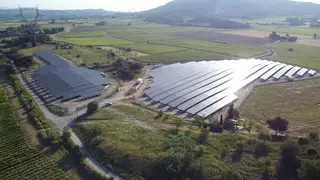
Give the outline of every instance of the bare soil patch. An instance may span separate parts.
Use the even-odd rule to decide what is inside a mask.
[[[193,39],[206,41],[223,43],[238,44],[243,44],[253,46],[262,46],[271,42],[273,42],[265,38],[263,37],[265,36],[259,37],[249,36],[238,34],[227,33],[213,32],[200,32],[202,33],[196,32],[183,32],[181,33],[173,33],[169,34],[172,35],[180,37]]]

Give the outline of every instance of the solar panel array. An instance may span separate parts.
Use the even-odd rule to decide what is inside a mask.
[[[34,53],[34,54],[44,60],[48,64],[35,70],[35,73],[32,78],[38,81],[53,97],[58,98],[63,98],[64,100],[71,99],[77,97],[88,98],[102,94],[101,91],[105,85],[109,84],[110,80],[106,78],[101,77],[100,73],[95,71],[80,67],[74,67],[70,65],[60,57],[50,51],[41,51]]]
[[[284,77],[292,78],[301,77],[307,74],[311,75],[315,75],[316,71],[272,61],[249,59],[243,59],[241,60],[205,61],[185,63],[183,64],[178,63],[160,67],[151,71],[150,75],[153,81],[150,85],[150,87],[144,91],[146,95],[154,101],[193,115],[198,115],[205,118],[213,114],[238,99],[235,93],[244,87],[259,79],[262,81],[266,81],[272,79],[277,81]]]

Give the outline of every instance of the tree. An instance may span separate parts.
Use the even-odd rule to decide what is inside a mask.
[[[176,128],[176,132],[178,132],[180,127],[183,125],[183,120],[179,118],[175,119],[174,125]]]
[[[259,142],[259,143],[256,144],[254,148],[255,156],[257,157],[261,157],[268,156],[269,152],[270,151],[268,146],[264,143]]]
[[[288,141],[287,141],[283,143],[281,147],[281,157],[278,168],[277,169],[277,178],[280,179],[296,179],[298,176],[298,171],[297,171],[300,166],[300,160],[296,158],[299,153],[300,149],[299,150],[299,146],[296,142]]]
[[[99,106],[98,108],[98,103],[95,101],[91,102],[87,105],[87,114],[89,115],[94,113],[98,110]]]
[[[131,26],[132,24],[130,21],[127,25],[127,26]]]
[[[307,162],[306,160],[298,171],[299,177],[299,178],[303,180],[313,180],[320,179],[320,160],[307,160]]]
[[[314,37],[315,41],[317,38],[317,34],[315,32]]]
[[[236,172],[237,171],[230,170],[226,170],[222,172],[220,178],[220,180],[240,180],[244,179],[240,176],[241,175]]]
[[[271,120],[267,120],[267,123],[272,130],[276,131],[276,137],[279,132],[282,134],[288,129],[288,121],[285,119],[280,118],[282,117],[277,117]]]

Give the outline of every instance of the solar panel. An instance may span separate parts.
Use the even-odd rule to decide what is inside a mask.
[[[275,79],[280,79],[284,74],[290,70],[293,66],[289,65],[287,65],[283,68],[273,76]]]
[[[86,97],[90,96],[91,97],[95,95],[100,95],[103,86],[109,84],[110,80],[106,78],[101,77],[100,73],[95,71],[80,67],[74,67],[70,65],[60,57],[50,51],[41,51],[34,53],[49,64],[39,68],[35,70],[36,73],[32,77],[37,81],[49,92],[56,98],[70,99],[74,97]]]
[[[295,73],[301,69],[300,67],[296,66],[295,67],[290,70],[290,71],[285,74],[285,76],[290,77],[292,77]]]
[[[230,95],[224,98],[211,106],[210,106],[198,113],[196,114],[199,115],[201,117],[205,118],[218,111],[222,108],[238,99],[238,97],[232,94],[230,94]]]
[[[309,69],[303,68],[296,74],[299,76],[304,76],[308,70]]]
[[[272,69],[266,73],[261,77],[261,79],[265,80],[269,80],[268,79],[282,68],[287,65],[283,64],[280,64],[276,66]]]

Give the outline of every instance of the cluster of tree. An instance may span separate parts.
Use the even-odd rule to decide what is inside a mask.
[[[289,25],[298,26],[304,25],[306,22],[306,20],[301,18],[302,19],[300,19],[296,17],[294,18],[286,18],[286,20],[284,21],[289,22]]]
[[[284,35],[286,36],[281,36],[281,35],[276,33],[276,32],[273,31],[269,36],[269,39],[276,41],[281,40],[279,41],[285,42],[283,41],[291,42],[295,42],[297,41],[297,37],[295,36],[291,36],[288,34]]]
[[[140,73],[143,67],[143,65],[139,62],[128,60],[121,58],[116,58],[109,66],[109,71],[111,72],[115,72],[118,78],[126,80],[131,80],[133,79],[135,75]]]
[[[6,54],[7,56],[14,61],[15,65],[19,67],[23,67],[27,68],[31,67],[34,63],[35,62],[33,58],[33,56],[28,56],[28,55],[26,56],[21,54],[17,52],[17,49],[13,48],[7,53]]]
[[[54,34],[59,33],[64,31],[66,29],[63,27],[59,27],[61,28],[45,28],[41,31],[45,34]]]
[[[96,23],[95,22],[95,26],[103,26],[107,25],[107,22],[103,21],[100,22]]]
[[[51,37],[45,34],[35,34],[33,35],[28,35],[24,36],[16,37],[9,39],[3,39],[1,42],[10,46],[18,46],[27,47],[30,42],[34,48],[35,47],[37,43],[46,43],[51,42]]]
[[[214,28],[231,29],[237,29],[250,28],[250,26],[247,22],[246,24],[237,22],[236,21],[226,20],[214,20],[214,21],[210,23],[210,27]]]

